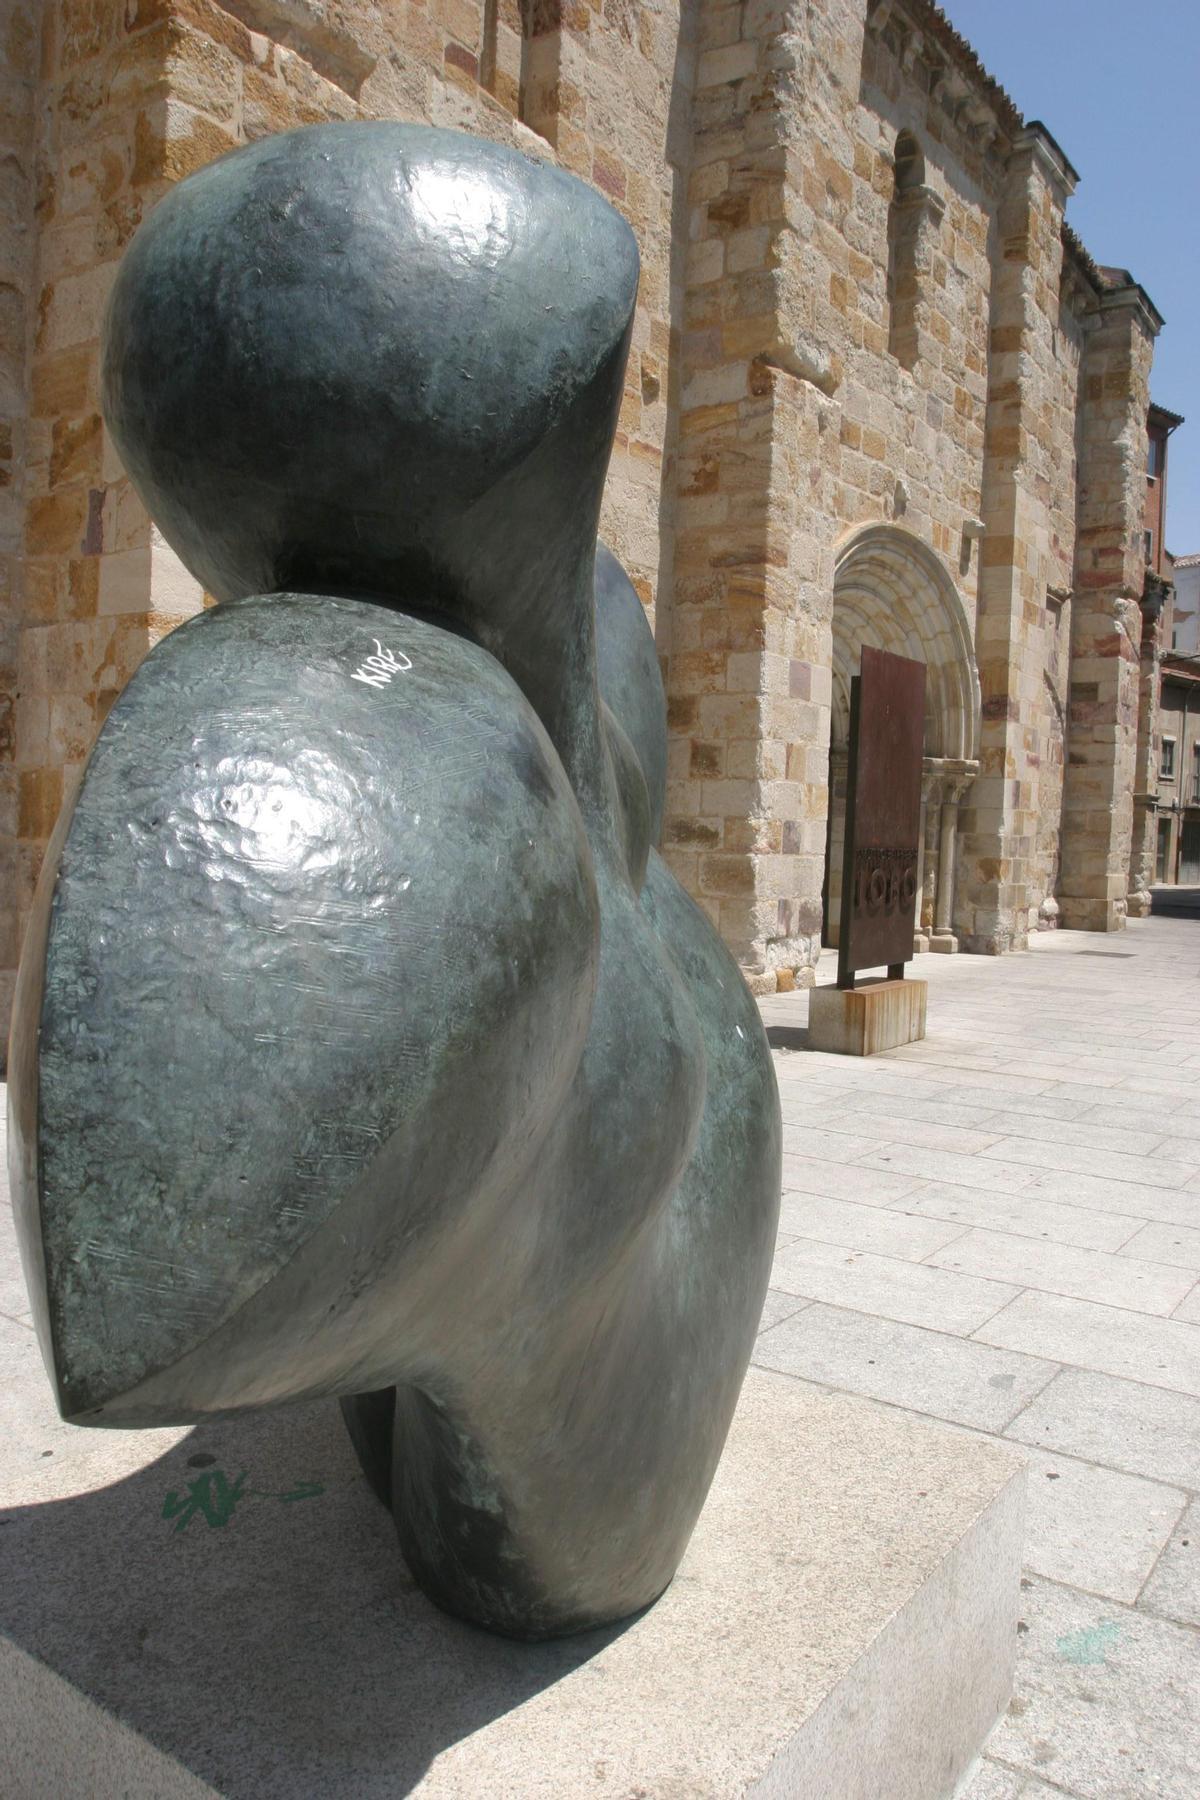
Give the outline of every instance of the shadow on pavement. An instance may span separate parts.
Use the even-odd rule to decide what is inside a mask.
[[[1153,916],[1200,917],[1200,887],[1170,886],[1155,886],[1151,891],[1151,912]]]

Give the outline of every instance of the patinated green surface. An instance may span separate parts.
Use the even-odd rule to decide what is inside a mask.
[[[14,1192],[40,1334],[64,1415],[83,1423],[140,1426],[324,1395],[341,1397],[367,1473],[392,1506],[407,1561],[433,1598],[469,1619],[519,1636],[561,1633],[625,1615],[655,1598],[673,1574],[720,1456],[762,1305],[779,1204],[779,1108],[763,1029],[736,965],[655,854],[667,760],[661,681],[640,602],[595,533],[636,291],[637,255],[628,227],[595,193],[559,171],[459,135],[391,125],[333,125],[261,142],[183,182],[139,231],[118,278],[108,322],[104,404],[112,434],[154,517],[190,568],[224,602],[159,644],[111,712],[49,859],[19,987],[12,1088]]]

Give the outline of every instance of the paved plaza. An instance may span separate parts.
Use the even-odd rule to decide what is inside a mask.
[[[784,1188],[779,1246],[756,1359],[762,1366],[1010,1443],[1029,1459],[1029,1511],[1017,1691],[966,1794],[968,1800],[1048,1800],[1065,1794],[1093,1800],[1194,1800],[1200,1789],[1200,1043],[1195,1030],[1200,973],[1200,921],[1164,915],[1110,936],[1064,932],[1037,937],[1030,953],[1002,958],[923,956],[911,970],[930,981],[926,1041],[872,1060],[813,1053],[806,1048],[807,995],[775,996],[761,1003],[776,1051],[784,1118]],[[836,957],[824,957],[817,979],[833,981]]]
[[[776,996],[761,1003],[776,1049],[785,1123],[784,1195],[779,1248],[756,1359],[762,1366],[961,1431],[998,1437],[1030,1460],[1030,1502],[1016,1695],[965,1792],[965,1800],[1195,1800],[1200,1788],[1200,1052],[1194,1026],[1200,974],[1200,920],[1159,916],[1115,936],[1057,933],[1006,959],[925,956],[914,969],[930,981],[929,1035],[922,1044],[867,1061],[808,1052],[806,995]],[[31,1323],[5,1220],[0,1334]]]

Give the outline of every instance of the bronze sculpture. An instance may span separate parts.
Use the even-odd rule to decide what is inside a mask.
[[[104,371],[106,419],[132,477],[167,540],[220,603],[159,643],[113,708],[52,844],[22,962],[11,1061],[13,1192],[36,1322],[63,1416],[88,1425],[144,1426],[334,1394],[416,1577],[439,1605],[492,1629],[530,1638],[579,1630],[648,1605],[671,1579],[718,1463],[761,1311],[779,1208],[779,1113],[769,1054],[753,1000],[718,936],[657,858],[666,765],[665,713],[653,643],[636,593],[595,535],[637,292],[633,235],[601,197],[560,171],[463,135],[388,124],[335,124],[261,141],[200,171],[167,196],[130,245],[109,306]]]

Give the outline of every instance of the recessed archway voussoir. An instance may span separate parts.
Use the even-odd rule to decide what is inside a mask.
[[[835,565],[833,621],[833,741],[845,742],[848,736],[850,680],[856,671],[863,643],[919,660],[927,665],[925,748],[928,755],[972,760],[977,754],[980,708],[980,692],[969,617],[948,570],[932,550],[913,534],[893,525],[872,525],[855,531],[838,552]]]

